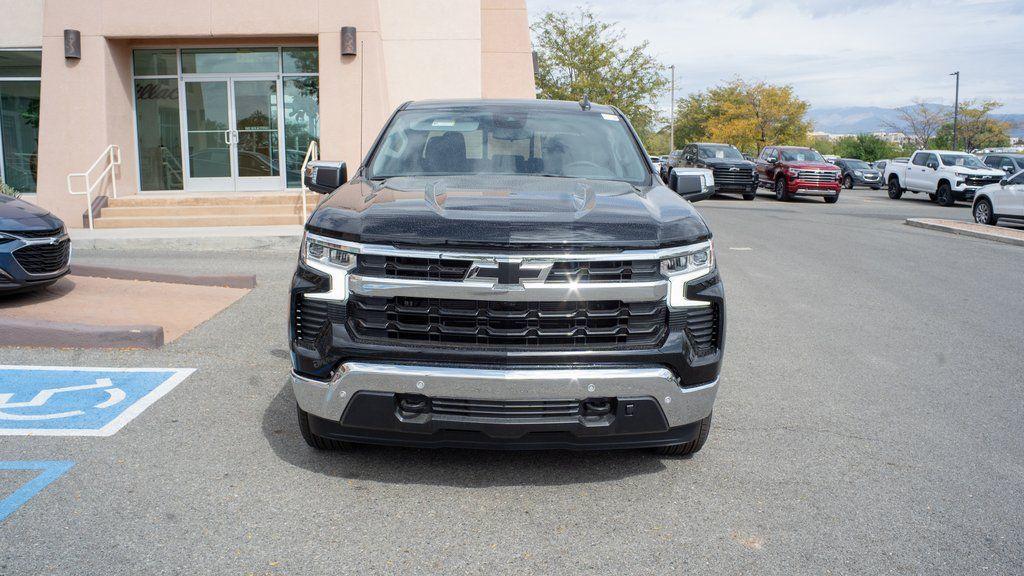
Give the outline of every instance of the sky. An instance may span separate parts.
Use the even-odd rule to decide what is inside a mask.
[[[572,10],[581,5],[591,8],[602,20],[618,22],[632,45],[649,39],[651,53],[667,65],[676,64],[677,96],[711,87],[735,77],[793,85],[797,94],[816,108],[859,106],[899,107],[916,99],[952,105],[954,100],[954,71],[961,71],[961,99],[995,99],[1005,104],[999,112],[1024,114],[1024,0],[633,0],[527,0],[531,21],[550,10]],[[662,105],[667,109],[670,99],[666,96]]]

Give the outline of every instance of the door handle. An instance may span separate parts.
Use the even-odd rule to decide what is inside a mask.
[[[224,140],[225,144],[230,145],[232,144],[231,130],[225,130],[223,134],[224,134]]]

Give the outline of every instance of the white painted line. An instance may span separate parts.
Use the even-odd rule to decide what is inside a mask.
[[[751,251],[754,250],[750,247],[729,247],[729,250],[738,251]]]

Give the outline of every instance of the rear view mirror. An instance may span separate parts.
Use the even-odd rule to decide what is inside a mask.
[[[938,163],[934,161],[930,161],[925,165],[929,168],[936,170],[939,168]]]
[[[697,173],[679,173],[674,170],[670,176],[670,187],[684,198],[691,202],[697,202],[708,198],[714,194],[714,184],[708,185],[704,175]]]
[[[307,164],[305,173],[303,175],[303,184],[311,191],[323,194],[329,194],[342,185],[348,180],[347,175],[347,167],[345,162],[315,161]]]
[[[775,164],[778,162],[778,158],[776,157],[769,157],[768,159],[767,157],[767,162],[771,164]]]

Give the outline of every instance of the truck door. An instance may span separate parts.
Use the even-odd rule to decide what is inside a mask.
[[[1003,213],[1003,206],[996,210],[998,212],[1020,217],[1024,217],[1024,171],[1020,171],[1015,175],[1010,178],[1005,187],[1006,197],[1008,201],[1008,205]]]
[[[774,157],[775,153],[774,149],[769,147],[765,147],[758,158],[756,164],[756,169],[759,181],[762,183],[771,183],[773,179],[771,172],[772,165],[768,161],[769,158]]]
[[[936,170],[928,165],[929,164],[936,165],[938,160],[934,154],[917,152],[913,157],[907,166],[906,181],[906,188],[912,191],[919,191],[933,192],[935,188],[934,181],[930,187],[929,182],[933,180],[932,176]]]

